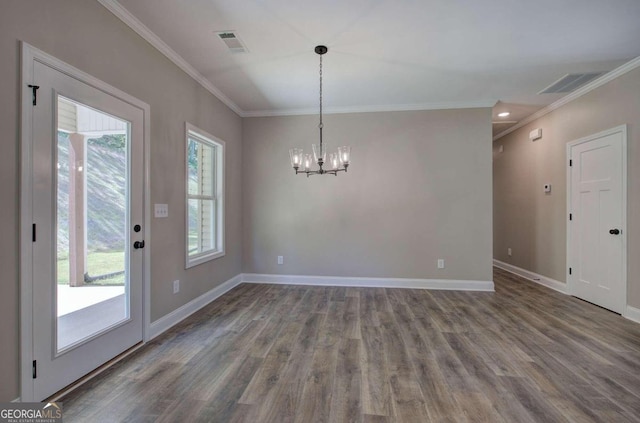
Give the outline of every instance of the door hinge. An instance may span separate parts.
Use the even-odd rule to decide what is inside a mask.
[[[37,91],[40,87],[36,85],[32,85],[30,83],[27,87],[32,88],[32,102],[33,106],[36,106],[37,102]]]
[[[570,266],[569,271],[569,275],[573,274],[572,273],[572,269]]]
[[[37,378],[37,361],[35,360],[33,360],[32,365],[32,378],[35,379]]]
[[[569,165],[571,168],[572,164],[572,159],[570,159],[569,161]]]
[[[572,215],[570,212],[569,217],[570,222],[572,219]]]
[[[36,225],[34,222],[32,225],[32,242],[36,242]]]

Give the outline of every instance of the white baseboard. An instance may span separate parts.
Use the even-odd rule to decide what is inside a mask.
[[[539,284],[547,287],[564,294],[568,294],[567,286],[566,283],[561,282],[544,276],[498,260],[494,258],[493,262],[494,266],[512,273]]]
[[[637,323],[640,323],[640,309],[627,305],[624,312],[623,316],[628,319]]]
[[[168,314],[151,323],[150,328],[150,334],[149,341],[169,329],[189,316],[204,307],[230,290],[242,283],[242,274],[239,274],[207,292]]]
[[[264,274],[244,273],[242,276],[242,283],[254,283],[300,285],[354,287],[404,288],[417,289],[450,290],[479,291],[494,291],[494,281],[460,280],[413,279],[397,278],[384,278],[348,277],[292,275]]]

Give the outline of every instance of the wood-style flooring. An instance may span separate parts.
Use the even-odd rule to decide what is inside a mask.
[[[496,293],[369,288],[348,288],[242,284],[63,399],[65,422],[152,422],[614,422],[640,422],[640,325],[593,305],[556,292],[495,269]]]

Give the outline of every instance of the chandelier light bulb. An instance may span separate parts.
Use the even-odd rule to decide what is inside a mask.
[[[290,158],[292,167],[295,169],[299,168],[300,164],[302,163],[303,151],[302,149],[294,148],[290,150]]]
[[[340,160],[342,165],[347,166],[350,164],[350,157],[351,147],[349,146],[342,146],[338,148],[338,152]]]
[[[311,167],[312,162],[312,158],[311,154],[307,154],[305,155],[304,164],[304,168],[305,170],[309,170]]]

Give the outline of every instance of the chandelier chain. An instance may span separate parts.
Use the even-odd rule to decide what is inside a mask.
[[[319,125],[320,133],[320,152],[322,155],[323,145],[322,133],[323,129],[323,89],[322,85],[323,79],[322,56],[320,54],[319,76],[320,86],[319,92],[320,108],[319,118],[320,117]]]
[[[320,87],[319,93],[320,107],[320,126],[322,126],[322,111],[323,93],[323,89],[322,85],[323,79],[322,59],[322,55],[320,55],[320,64],[319,69]]]

